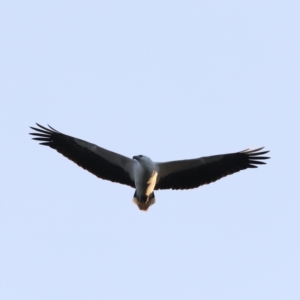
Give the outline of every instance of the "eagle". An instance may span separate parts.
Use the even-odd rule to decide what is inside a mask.
[[[102,179],[130,186],[135,189],[133,200],[140,210],[147,211],[150,206],[155,203],[155,199],[154,190],[169,189],[178,190],[191,189],[214,182],[228,175],[250,168],[257,168],[257,165],[265,164],[264,160],[271,158],[264,155],[270,151],[261,151],[265,148],[249,149],[234,153],[209,156],[192,159],[181,160],[165,162],[155,162],[145,155],[137,155],[130,158],[103,148],[83,140],[61,133],[49,125],[49,129],[37,123],[35,124],[39,127],[30,127],[34,132],[30,133],[34,140],[40,141],[41,145],[48,146],[55,150],[74,162],[79,166]]]

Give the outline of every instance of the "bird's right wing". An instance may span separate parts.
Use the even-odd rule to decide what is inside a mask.
[[[36,131],[30,134],[34,136],[34,140],[41,141],[41,145],[48,146],[56,150],[63,155],[74,162],[79,166],[100,178],[134,187],[135,187],[133,169],[136,162],[132,159],[110,151],[93,144],[80,139],[69,136],[59,132],[50,126],[47,128],[37,124],[39,128],[31,127],[30,128]]]

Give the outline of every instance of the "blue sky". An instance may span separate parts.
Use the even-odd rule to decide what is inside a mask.
[[[1,248],[0,299],[279,299],[299,299],[300,248],[299,243],[299,165],[297,157],[299,146],[299,71],[300,67],[299,18],[299,3],[295,1],[100,1],[29,1],[3,1],[0,6],[1,118],[2,138],[0,236]],[[248,147],[266,146],[272,158],[267,165],[230,176],[210,185],[187,191],[156,191],[156,204],[146,213],[140,212],[132,202],[133,189],[96,178],[50,148],[42,147],[30,139],[29,128],[36,122],[50,125],[62,132],[94,143],[127,156],[144,154],[156,161],[174,160],[240,151]]]

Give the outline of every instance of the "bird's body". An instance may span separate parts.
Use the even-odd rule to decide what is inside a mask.
[[[263,148],[252,150],[247,149],[241,152],[196,158],[196,159],[183,160],[159,163],[153,161],[148,157],[141,155],[135,156],[131,159],[122,155],[115,153],[80,139],[63,134],[57,131],[51,127],[47,128],[37,124],[39,128],[30,127],[37,132],[30,133],[35,136],[35,140],[41,141],[40,145],[46,145],[56,150],[83,168],[100,178],[127,185],[136,189],[134,194],[133,201],[140,209],[146,211],[155,201],[154,190],[163,189],[189,189],[198,187],[204,184],[208,184],[226,176],[247,168],[256,168],[258,164],[265,164],[262,160],[270,158],[262,156],[270,151],[261,151]]]
[[[133,159],[136,160],[134,170],[135,186],[136,190],[134,195],[133,202],[142,210],[147,210],[149,206],[155,203],[154,189],[156,184],[158,172],[159,171],[157,165],[149,158],[145,156],[140,155],[138,156],[134,156]]]

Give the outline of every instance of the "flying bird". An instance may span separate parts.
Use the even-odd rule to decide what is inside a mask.
[[[127,185],[135,189],[133,200],[140,210],[146,211],[155,201],[154,190],[165,189],[172,189],[179,190],[196,188],[202,185],[211,183],[228,175],[250,168],[257,168],[257,165],[266,164],[262,161],[270,157],[262,156],[270,151],[261,151],[264,147],[252,150],[248,149],[234,153],[202,157],[194,159],[183,160],[164,162],[153,162],[149,157],[142,155],[133,156],[132,159],[114,152],[107,150],[89,142],[70,136],[64,134],[51,127],[47,128],[36,123],[39,128],[29,127],[36,131],[30,134],[36,137],[32,139],[39,141],[41,145],[49,146],[77,164],[79,166],[102,179]]]

